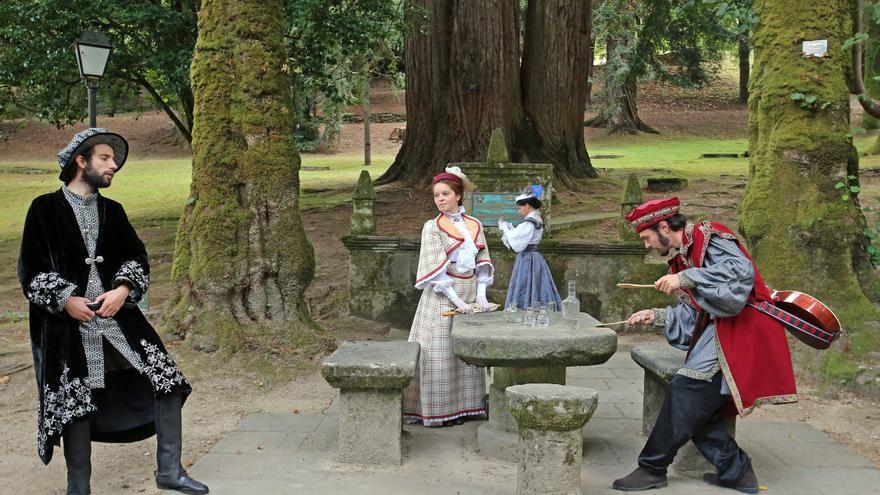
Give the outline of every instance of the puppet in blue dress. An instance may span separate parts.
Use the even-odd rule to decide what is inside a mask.
[[[498,227],[502,234],[502,242],[517,254],[506,297],[505,307],[510,307],[514,302],[519,309],[555,301],[557,310],[561,309],[561,300],[547,263],[538,250],[545,228],[540,212],[543,187],[536,184],[527,187],[520,195],[515,198],[519,214],[524,220],[514,227],[509,221],[499,220]]]

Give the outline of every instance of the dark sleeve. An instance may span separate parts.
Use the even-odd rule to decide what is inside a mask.
[[[129,285],[130,291],[127,302],[138,303],[149,288],[149,266],[147,253],[143,243],[130,223],[124,211],[120,205],[121,219],[122,217],[119,239],[123,262],[114,277],[111,287],[115,288],[122,284]]]
[[[30,206],[26,217],[18,265],[18,276],[21,287],[26,298],[32,303],[53,314],[60,314],[69,298],[77,288],[76,284],[63,278],[56,270],[52,262],[45,228],[40,218],[38,203],[36,199]]]

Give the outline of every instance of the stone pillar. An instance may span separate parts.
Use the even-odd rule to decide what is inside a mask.
[[[350,231],[352,235],[374,235],[376,231],[376,226],[374,209],[374,205],[376,198],[376,194],[369,173],[365,170],[362,171],[352,198],[353,210],[350,221]]]
[[[627,241],[639,242],[639,238],[630,224],[624,217],[628,214],[643,202],[643,198],[638,180],[636,174],[630,174],[627,183],[621,203],[621,216],[619,226],[619,232],[622,240]]]
[[[491,133],[489,146],[487,152],[486,163],[510,163],[511,161],[508,153],[505,139],[501,128],[496,128]]]
[[[506,392],[509,408],[519,427],[519,452],[516,495],[581,495],[581,471],[583,440],[581,429],[591,417],[598,403],[598,393],[592,389],[551,384],[532,384],[510,386]]]
[[[414,376],[420,350],[418,342],[345,342],[322,362],[322,374],[331,386],[339,388],[339,431],[337,457],[338,462],[364,464],[400,464],[402,459],[401,444],[403,390]]]
[[[493,457],[512,461],[516,459],[517,446],[516,437],[518,429],[516,422],[508,409],[508,400],[505,395],[505,391],[509,386],[531,383],[545,383],[565,385],[566,367],[535,367],[519,368],[493,367],[492,383],[489,387],[489,421],[478,428],[478,445],[480,452]]]
[[[498,430],[516,433],[518,429],[516,422],[508,409],[508,401],[505,395],[505,391],[509,386],[532,383],[543,383],[565,385],[566,381],[566,367],[517,368],[495,367],[493,371],[493,380],[489,392],[489,405],[490,415],[488,423]]]
[[[366,464],[400,464],[402,457],[401,449],[402,409],[402,389],[369,389],[341,388],[339,395],[339,430],[337,456],[338,462]]]

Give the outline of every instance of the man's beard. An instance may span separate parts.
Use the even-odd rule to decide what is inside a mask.
[[[666,236],[658,231],[657,233],[660,244],[666,249],[658,253],[662,256],[668,256],[670,252],[670,239]]]
[[[96,188],[105,188],[110,186],[112,179],[108,179],[106,176],[96,172],[90,160],[86,160],[86,165],[83,172],[82,180],[86,183]]]

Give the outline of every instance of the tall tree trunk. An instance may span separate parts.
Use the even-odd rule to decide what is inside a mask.
[[[867,95],[874,99],[880,99],[880,81],[874,79],[880,76],[880,26],[870,18],[865,20],[866,28],[869,38],[866,42],[864,54],[864,83]],[[866,129],[876,129],[880,128],[880,119],[872,116],[867,112],[863,112],[863,119],[862,126]],[[880,136],[879,134],[870,151],[871,154],[880,154]]]
[[[582,123],[588,70],[588,50],[590,30],[590,0],[533,0],[532,7],[536,13],[526,24],[526,53],[520,67],[518,0],[482,0],[478,2],[448,2],[444,0],[415,0],[416,12],[424,12],[425,23],[411,23],[406,40],[407,130],[402,147],[390,169],[376,180],[380,184],[398,180],[410,184],[425,184],[450,161],[481,161],[485,158],[491,131],[499,127],[504,131],[509,155],[514,162],[547,161],[556,164],[556,177],[564,184],[572,185],[575,178],[596,176],[585,151]]]
[[[449,162],[484,160],[491,131],[500,126],[507,137],[513,136],[514,126],[521,119],[522,109],[520,98],[519,67],[518,6],[517,0],[483,0],[476,2],[448,2],[444,0],[413,0],[416,21],[410,23],[405,43],[407,129],[402,147],[392,165],[376,182],[380,184],[398,180],[410,184],[425,184]]]
[[[877,349],[879,339],[875,324],[880,316],[860,286],[859,272],[867,266],[862,234],[865,223],[856,196],[849,193],[845,200],[841,194],[858,183],[858,161],[850,139],[850,106],[846,76],[850,69],[850,58],[841,52],[841,44],[853,34],[849,0],[839,0],[806,4],[795,0],[756,0],[753,6],[760,21],[754,32],[754,61],[749,100],[750,164],[748,187],[740,209],[740,225],[756,262],[770,286],[809,292],[824,300],[838,313],[848,334],[847,340],[825,353],[804,353],[812,359],[825,359],[822,368],[826,377],[838,380],[849,378],[858,370],[854,362]],[[829,56],[820,59],[800,57],[800,43],[790,43],[802,39],[828,39]],[[803,109],[789,97],[794,91],[817,96],[815,109]],[[842,191],[835,188],[837,182],[848,183]],[[805,356],[802,364],[810,364]]]
[[[179,224],[172,274],[174,284],[173,307],[165,323],[167,329],[187,337],[199,345],[219,345],[228,347],[294,345],[311,349],[326,347],[328,339],[310,320],[302,296],[314,273],[314,253],[304,234],[298,207],[300,161],[293,140],[292,97],[283,42],[283,13],[281,0],[203,0],[198,17],[198,35],[191,72],[194,101],[192,192]]]
[[[569,187],[574,187],[573,179],[598,176],[587,155],[583,127],[583,112],[587,95],[587,80],[590,65],[591,0],[530,0],[528,5],[522,66],[523,104],[527,119],[522,125],[516,142],[518,151],[524,152],[531,162],[553,163],[556,177]]]
[[[363,91],[363,111],[364,125],[363,129],[364,135],[364,165],[367,166],[371,165],[371,136],[370,121],[371,117],[369,105],[369,100],[370,78],[368,74]]]
[[[863,56],[864,54],[863,67],[864,83],[867,95],[875,99],[880,98],[880,81],[875,81],[873,77],[880,76],[880,37],[880,28],[869,15],[869,19],[862,19],[863,25],[858,28],[859,31],[863,30],[868,33],[869,39],[865,42]],[[875,129],[880,128],[880,120],[865,112],[863,114],[862,127],[866,129]]]
[[[642,121],[638,114],[636,81],[622,68],[630,64],[627,58],[632,52],[632,47],[635,42],[634,35],[634,29],[627,21],[627,26],[614,26],[615,36],[606,36],[606,62],[603,74],[603,86],[602,95],[603,103],[599,108],[598,115],[584,124],[593,127],[606,127],[610,133],[626,132],[634,134],[639,131],[653,133],[658,133],[655,129]]]
[[[750,49],[749,40],[747,35],[743,35],[740,39],[738,45],[739,69],[739,99],[740,103],[747,103],[749,95],[748,91],[750,67]]]

